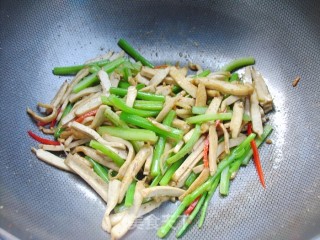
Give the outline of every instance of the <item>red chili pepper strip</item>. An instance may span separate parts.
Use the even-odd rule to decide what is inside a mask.
[[[38,121],[37,124],[38,127],[43,127],[49,124],[50,122],[47,123]]]
[[[253,153],[253,158],[258,175],[261,183],[264,188],[266,188],[264,177],[263,169],[262,168],[259,154],[258,149],[256,145],[255,139],[250,142]],[[251,134],[252,132],[252,127],[251,123],[248,124],[248,128],[247,130],[248,134]]]
[[[154,69],[164,69],[168,67],[167,65],[157,65],[159,66],[155,66]]]
[[[203,157],[204,167],[207,168],[209,167],[208,153],[209,149],[209,138],[207,137],[204,144]]]
[[[61,108],[59,108],[57,112],[57,115],[55,119],[51,121],[50,128],[54,128],[55,124],[56,126],[57,118],[61,110]]]
[[[98,110],[98,109],[94,110],[93,110],[86,113],[77,118],[75,121],[81,123],[85,118],[96,115],[96,114]]]
[[[50,145],[60,145],[60,142],[51,140],[50,139],[46,139],[39,136],[34,133],[30,130],[29,129],[28,133],[31,138],[32,136],[32,138],[40,143]]]
[[[216,120],[215,124],[216,128],[219,126],[220,122],[220,120]]]
[[[196,198],[189,206],[185,211],[184,214],[186,215],[190,215],[195,208],[201,196],[200,196]]]

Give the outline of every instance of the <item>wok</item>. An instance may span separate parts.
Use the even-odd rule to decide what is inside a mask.
[[[202,64],[205,68],[216,69],[232,59],[244,56],[255,56],[257,67],[266,78],[274,99],[275,110],[270,116],[270,121],[275,129],[271,136],[273,144],[261,147],[261,155],[267,186],[266,191],[260,186],[253,163],[241,170],[231,185],[230,195],[224,198],[216,194],[211,202],[204,226],[200,231],[194,223],[184,239],[316,239],[320,233],[320,164],[319,160],[320,140],[319,84],[320,68],[320,1],[256,1],[250,0],[228,1],[102,1],[75,0],[37,1],[11,1],[1,0],[0,56],[1,88],[1,128],[0,223],[2,239],[9,233],[21,239],[105,239],[109,237],[100,226],[105,207],[101,199],[77,176],[60,171],[37,160],[30,150],[36,143],[25,134],[28,129],[35,130],[35,126],[25,112],[26,106],[35,107],[37,102],[49,102],[65,78],[55,76],[50,72],[54,66],[75,64],[112,49],[117,50],[116,42],[121,37],[125,38],[141,51],[144,56],[156,64],[178,61],[185,64],[189,61]],[[145,217],[125,239],[155,239],[156,229],[168,214],[172,213],[178,204],[169,203]],[[297,87],[292,88],[292,82],[298,74],[302,78]],[[174,238],[174,230],[168,238]]]

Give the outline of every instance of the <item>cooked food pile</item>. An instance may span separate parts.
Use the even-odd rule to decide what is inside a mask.
[[[181,203],[175,211],[159,229],[157,235],[161,238],[166,236],[181,214],[185,215],[186,219],[176,236],[180,238],[199,213],[199,229],[203,225],[210,200],[218,187],[221,195],[229,195],[230,181],[234,179],[241,166],[247,165],[252,156],[263,188],[265,184],[258,148],[272,131],[272,126],[265,124],[269,118],[265,115],[273,109],[273,101],[263,76],[252,66],[256,61],[252,58],[240,58],[216,71],[204,69],[199,65],[191,63],[187,66],[165,64],[156,67],[143,57],[123,38],[117,43],[125,52],[117,53],[111,52],[88,61],[82,65],[54,68],[53,73],[57,75],[75,75],[71,81],[65,81],[49,104],[38,103],[38,107],[44,109],[43,113],[39,114],[28,108],[27,112],[34,120],[41,131],[45,134],[53,135],[52,139],[41,137],[31,131],[28,134],[40,144],[32,150],[39,159],[57,168],[77,175],[89,184],[106,203],[106,210],[102,222],[102,228],[111,234],[112,239],[119,239],[127,233],[136,219],[159,207],[162,203],[178,199]],[[126,51],[135,61],[125,56]],[[244,74],[239,74],[238,69],[242,69]]]

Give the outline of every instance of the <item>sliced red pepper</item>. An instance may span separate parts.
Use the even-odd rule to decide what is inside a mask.
[[[55,124],[56,126],[57,118],[61,110],[61,108],[59,108],[57,112],[57,115],[55,119],[51,121],[50,126],[50,128],[54,128]]]
[[[207,137],[204,144],[203,157],[204,167],[207,168],[209,167],[208,153],[209,151],[209,140],[208,135]]]
[[[37,124],[38,127],[43,127],[51,123],[49,122],[47,123],[38,121]]]
[[[155,66],[154,69],[164,69],[168,67],[167,65],[157,65],[159,66]]]
[[[29,129],[28,133],[31,138],[32,136],[32,138],[40,143],[50,145],[60,145],[60,142],[51,140],[50,139],[46,139],[39,136],[34,133],[30,130]]]
[[[220,122],[220,120],[216,120],[215,124],[216,128],[219,126]]]
[[[75,121],[80,123],[83,122],[84,119],[88,117],[96,115],[96,114],[98,110],[98,109],[94,110],[93,110],[86,113],[77,118]]]
[[[189,206],[185,211],[184,214],[186,215],[190,215],[192,213],[196,206],[201,196],[200,196],[196,198]]]
[[[258,174],[260,181],[263,187],[266,188],[264,177],[263,169],[262,168],[259,154],[258,149],[256,145],[255,139],[250,142],[253,153],[253,159],[255,164],[256,170]],[[252,125],[253,124],[249,123],[247,129],[248,134],[251,134],[252,132]]]

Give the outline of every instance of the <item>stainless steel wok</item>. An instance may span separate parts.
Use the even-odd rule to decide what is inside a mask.
[[[253,163],[242,170],[232,183],[229,197],[223,198],[216,194],[211,204],[204,227],[199,230],[195,224],[185,235],[185,239],[316,239],[320,232],[320,99],[320,1],[256,1],[250,0],[228,1],[103,1],[74,0],[38,1],[14,1],[0,0],[0,94],[1,117],[0,122],[1,137],[0,146],[0,239],[7,239],[8,232],[21,239],[105,239],[110,237],[100,227],[105,205],[97,195],[82,181],[74,175],[59,171],[37,160],[29,149],[36,143],[27,136],[27,129],[36,129],[25,112],[26,106],[34,107],[38,101],[49,102],[64,79],[53,75],[50,70],[57,65],[70,65],[83,62],[87,59],[111,49],[118,50],[116,43],[120,37],[125,38],[141,51],[147,58],[157,64],[165,61],[186,63],[191,60],[214,70],[233,58],[253,55],[257,61],[257,67],[267,79],[275,104],[275,111],[269,116],[275,129],[271,136],[273,144],[262,146],[261,155],[267,186],[266,191],[260,186]],[[168,203],[145,218],[127,235],[125,239],[153,239],[164,217],[172,212],[178,204]],[[295,89],[290,84],[298,74],[302,79]],[[172,231],[168,239],[175,238]]]

